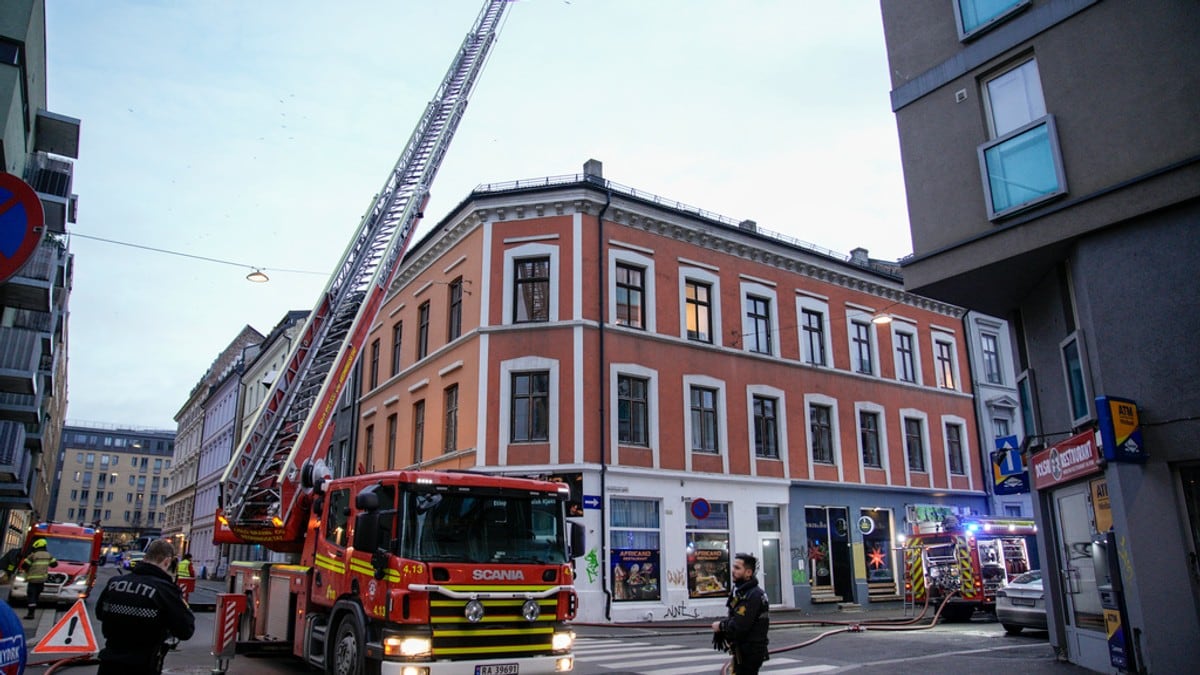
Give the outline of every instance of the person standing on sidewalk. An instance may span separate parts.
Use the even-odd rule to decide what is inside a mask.
[[[732,577],[735,587],[727,602],[728,618],[713,623],[714,645],[720,642],[728,644],[733,655],[734,666],[732,672],[736,675],[758,675],[761,665],[768,657],[768,639],[769,623],[768,600],[756,577],[757,560],[755,556],[745,553],[737,553],[732,568]]]
[[[24,619],[34,619],[35,611],[49,574],[49,569],[58,565],[57,560],[46,550],[47,544],[45,538],[37,538],[32,545],[32,552],[20,563],[20,568],[25,571],[25,576],[27,583],[27,613]]]
[[[193,556],[189,553],[185,553],[178,563],[176,569],[176,579],[181,579],[194,578],[194,575],[191,560]]]
[[[194,633],[195,620],[171,574],[175,552],[173,547],[167,540],[157,539],[147,546],[143,560],[135,565],[130,574],[111,578],[97,599],[95,612],[105,638],[105,647],[99,654],[100,665],[96,675],[160,675],[168,646],[166,641],[171,637],[187,641]]]

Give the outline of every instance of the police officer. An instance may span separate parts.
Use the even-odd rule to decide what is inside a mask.
[[[32,552],[20,563],[20,568],[25,571],[25,576],[27,583],[27,613],[24,619],[34,619],[35,610],[48,577],[49,569],[58,565],[57,560],[46,550],[47,544],[45,538],[37,538],[32,545]]]
[[[714,643],[723,642],[728,644],[733,654],[734,662],[733,675],[758,675],[763,661],[767,659],[769,621],[768,601],[755,576],[757,560],[752,554],[737,553],[732,568],[732,577],[735,587],[727,603],[728,617],[713,623]]]
[[[170,637],[186,640],[193,636],[195,625],[194,616],[184,601],[171,575],[175,552],[168,540],[153,540],[147,547],[143,560],[134,566],[130,574],[111,578],[96,601],[96,616],[101,622],[106,645],[99,655],[100,665],[96,675],[160,675],[167,648],[166,641]]]

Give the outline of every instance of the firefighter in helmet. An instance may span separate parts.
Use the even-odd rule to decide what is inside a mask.
[[[43,538],[37,538],[32,545],[32,552],[20,563],[20,569],[24,570],[27,583],[27,610],[26,619],[33,619],[36,608],[49,574],[49,569],[58,565],[57,561],[47,550],[47,541]]]

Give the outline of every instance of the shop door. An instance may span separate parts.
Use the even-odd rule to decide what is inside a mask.
[[[849,533],[850,529],[848,509],[841,507],[806,507],[806,525],[809,547],[808,552],[813,602],[854,602],[854,582]]]
[[[1062,573],[1062,587],[1064,596],[1061,608],[1068,649],[1072,662],[1089,667],[1100,666],[1101,671],[1107,669],[1108,663],[1106,626],[1097,585],[1104,583],[1105,550],[1102,537],[1098,537],[1094,527],[1089,487],[1086,482],[1056,490],[1054,495],[1055,515],[1057,520],[1056,549]]]
[[[783,604],[781,585],[780,560],[780,541],[778,537],[768,536],[762,538],[761,563],[761,576],[764,590],[770,603],[777,607]]]

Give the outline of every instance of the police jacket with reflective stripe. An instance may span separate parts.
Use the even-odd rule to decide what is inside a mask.
[[[170,635],[186,640],[194,634],[195,619],[170,575],[154,564],[142,561],[135,566],[130,574],[114,577],[107,582],[96,603],[96,616],[101,622],[106,644],[98,656],[102,662],[117,663],[142,668],[154,663],[159,648]]]

